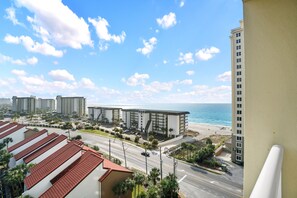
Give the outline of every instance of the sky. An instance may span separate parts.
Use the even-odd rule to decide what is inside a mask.
[[[67,96],[83,96],[87,98],[87,105],[102,104],[136,104],[159,103],[231,103],[231,64],[230,33],[231,29],[238,27],[242,16],[242,0],[234,0],[122,0],[8,0],[0,2],[0,97],[25,96],[33,95],[39,98],[54,98],[58,95]]]

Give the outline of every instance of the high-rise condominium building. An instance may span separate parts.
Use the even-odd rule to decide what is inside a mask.
[[[63,97],[59,95],[56,97],[57,105],[57,113],[60,113],[64,115],[76,115],[81,116],[85,115],[86,107],[86,99],[83,97]]]
[[[36,109],[37,109],[41,111],[46,111],[46,112],[50,111],[54,111],[55,109],[55,100],[53,99],[46,99],[38,98],[37,101],[36,105]]]
[[[0,98],[0,105],[11,105],[11,99],[9,98]]]
[[[24,113],[35,113],[36,109],[36,98],[35,96],[25,97],[21,97],[13,96],[12,99],[12,110],[13,112]]]
[[[243,165],[244,160],[243,155],[244,157],[244,127],[243,129],[244,121],[244,69],[245,71],[244,62],[244,32],[242,20],[240,23],[240,27],[231,30],[231,34],[230,38],[231,42],[231,52],[232,60],[231,58],[232,64],[231,62],[232,68],[232,134],[233,132],[232,139],[232,156],[231,154],[232,161]]]

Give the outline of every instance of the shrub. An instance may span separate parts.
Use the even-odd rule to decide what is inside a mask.
[[[119,159],[115,158],[114,157],[112,161],[116,164],[121,165],[122,163]]]
[[[152,142],[152,148],[157,148],[158,146],[158,140],[157,139],[153,139]]]
[[[125,137],[125,141],[126,140],[130,141],[132,139],[129,137]]]
[[[135,143],[138,143],[140,138],[137,136],[136,136],[134,140]]]
[[[98,146],[95,145],[91,148],[97,151],[99,151],[100,150]]]
[[[150,135],[148,140],[151,142],[154,140],[154,136],[152,135]]]

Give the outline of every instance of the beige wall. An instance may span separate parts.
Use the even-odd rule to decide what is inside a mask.
[[[272,145],[279,144],[284,146],[283,177],[283,197],[297,197],[297,189],[296,185],[297,177],[297,78],[297,0],[244,0],[245,47],[246,87],[245,119],[245,156],[244,179],[244,198],[249,196]]]
[[[131,177],[132,177],[132,173],[124,172],[112,171],[103,181],[101,184],[101,197],[104,198],[117,198],[117,196],[115,196],[112,190],[113,186],[117,184],[117,183],[125,180],[126,178]],[[125,196],[121,196],[121,198],[130,198],[131,196],[131,192],[127,193],[126,192]]]

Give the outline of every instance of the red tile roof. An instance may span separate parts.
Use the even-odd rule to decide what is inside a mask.
[[[28,190],[34,186],[59,167],[76,154],[81,151],[81,149],[78,145],[74,144],[69,145],[68,143],[67,145],[63,147],[34,167],[35,169],[30,175],[25,178],[24,182]]]
[[[103,175],[102,176],[99,180],[101,183],[112,171],[125,172],[132,173],[132,171],[126,168],[112,162],[106,159],[104,159],[103,166],[104,169],[108,169],[108,171]]]
[[[5,132],[4,132],[0,134],[0,139],[1,139],[8,136],[17,131],[25,127],[25,125],[16,125],[16,127],[14,127]]]
[[[0,127],[8,123],[6,120],[6,122],[0,121]]]
[[[103,159],[101,158],[96,154],[91,151],[87,151],[76,163],[73,167],[58,180],[54,183],[52,187],[50,187],[47,191],[43,193],[40,197],[45,198],[50,197],[48,198],[55,197],[64,197],[66,196],[81,182],[97,167],[102,163]]]
[[[52,148],[66,139],[67,139],[67,136],[63,135],[60,135],[60,136],[45,146],[32,153],[26,157],[24,158],[24,162],[27,164],[41,155]]]
[[[11,123],[1,128],[0,129],[0,133],[1,133],[11,128],[16,126],[18,124],[15,123]]]
[[[16,161],[35,151],[41,148],[49,143],[58,137],[58,134],[54,133],[51,134],[39,141],[27,148],[19,153],[15,155],[14,156],[14,157]]]
[[[8,152],[10,152],[16,149],[17,148],[18,148],[29,142],[38,137],[44,134],[45,133],[47,133],[47,131],[48,130],[44,129],[40,131],[31,136],[20,142],[8,148]],[[28,131],[31,129],[27,130]]]

